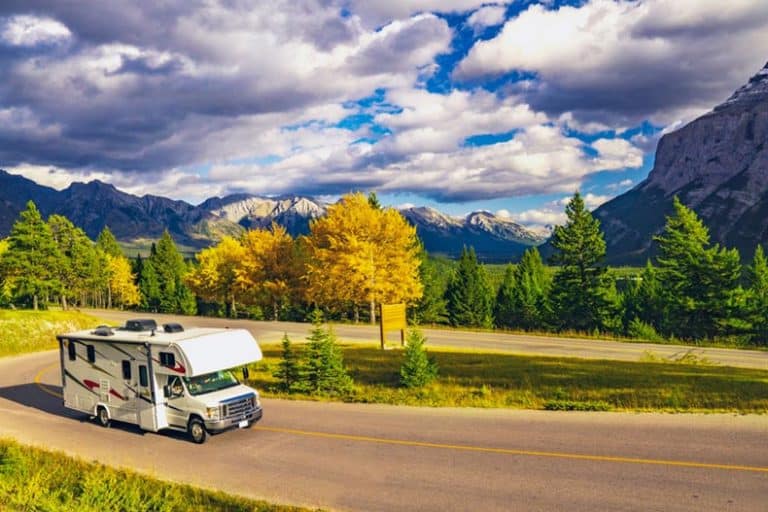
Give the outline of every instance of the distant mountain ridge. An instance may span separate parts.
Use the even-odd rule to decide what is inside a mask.
[[[245,229],[268,227],[274,221],[283,226],[294,236],[308,233],[311,220],[325,215],[328,204],[303,196],[264,197],[247,194],[234,194],[223,198],[212,197],[195,206],[186,202],[153,195],[137,196],[121,191],[112,185],[95,180],[88,183],[74,183],[62,191],[40,185],[29,179],[0,170],[0,237],[7,237],[14,222],[29,200],[34,201],[43,215],[62,214],[82,229],[94,240],[105,225],[109,226],[119,241],[126,242],[157,240],[166,228],[177,242],[197,250],[214,244],[224,235],[239,236]],[[464,246],[473,246],[481,258],[487,261],[507,261],[517,259],[527,247],[540,244],[546,238],[507,219],[496,216],[489,212],[474,212],[464,218],[451,217],[431,208],[415,207],[400,210],[405,218],[415,226],[428,252],[453,257],[458,256]]]
[[[709,229],[712,241],[738,248],[743,257],[750,258],[757,244],[768,244],[768,64],[721,105],[676,131],[664,135],[659,141],[654,167],[647,178],[631,190],[602,205],[593,213],[600,221],[606,237],[608,261],[612,263],[641,263],[654,254],[653,236],[662,230],[666,222],[665,217],[672,213],[672,197],[677,195],[683,204],[694,209]]]

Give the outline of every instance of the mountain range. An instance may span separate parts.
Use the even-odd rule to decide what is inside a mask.
[[[605,234],[609,263],[642,263],[655,254],[654,235],[660,233],[673,209],[673,197],[678,196],[682,203],[694,210],[709,229],[712,241],[730,247],[737,247],[744,258],[751,258],[757,244],[768,243],[768,64],[723,103],[678,130],[664,135],[658,143],[654,166],[648,177],[634,188],[606,203],[593,212],[600,221]]]
[[[60,214],[66,216],[94,240],[106,225],[120,242],[141,246],[159,238],[167,228],[176,242],[192,252],[211,245],[225,235],[237,236],[246,229],[268,227],[273,221],[283,226],[294,236],[308,233],[310,221],[325,214],[329,205],[309,197],[299,196],[265,197],[243,194],[209,198],[198,205],[153,195],[136,196],[119,190],[114,186],[97,180],[86,183],[74,183],[62,191],[40,185],[26,178],[0,170],[0,238],[8,235],[14,222],[29,200],[33,200],[43,215]],[[425,207],[402,208],[401,213],[417,230],[429,253],[457,257],[464,246],[473,246],[481,260],[503,262],[517,259],[526,248],[542,243],[547,236],[529,230],[510,220],[485,211],[475,212],[461,218],[449,216],[434,209]]]

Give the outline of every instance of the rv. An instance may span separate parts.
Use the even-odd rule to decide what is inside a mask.
[[[128,320],[123,328],[101,326],[93,330],[86,330],[58,335],[64,407],[92,415],[105,428],[114,420],[138,425],[141,429],[154,432],[167,429],[187,432],[194,443],[204,443],[208,435],[233,428],[248,428],[263,416],[258,391],[239,383],[230,369],[243,366],[243,378],[247,379],[247,365],[262,358],[260,347],[248,331],[243,329],[184,328],[178,324],[166,324],[159,328],[153,319]]]

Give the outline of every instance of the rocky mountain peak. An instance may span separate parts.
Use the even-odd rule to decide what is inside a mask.
[[[734,92],[732,96],[721,105],[715,107],[715,111],[720,110],[729,106],[744,103],[753,103],[768,100],[768,63],[757,73],[751,77],[747,83]]]

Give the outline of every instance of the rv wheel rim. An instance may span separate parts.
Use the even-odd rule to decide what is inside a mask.
[[[194,423],[191,428],[192,432],[192,435],[194,439],[199,439],[202,437],[203,433],[202,426],[198,423]]]

